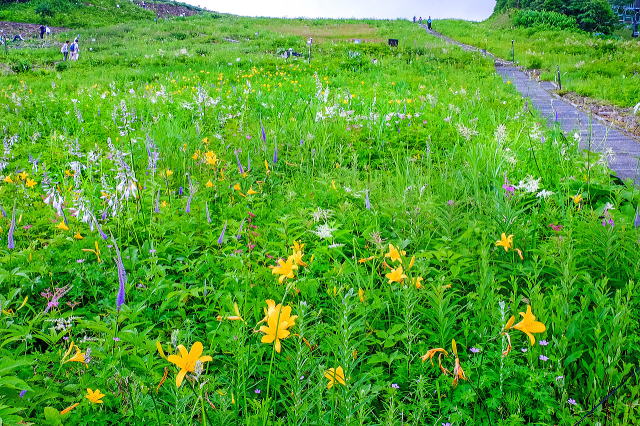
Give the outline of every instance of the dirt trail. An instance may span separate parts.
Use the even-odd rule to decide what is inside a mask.
[[[634,179],[636,184],[640,184],[640,142],[633,136],[599,116],[593,114],[592,109],[584,111],[572,102],[567,102],[555,93],[556,88],[553,83],[538,81],[513,63],[499,58],[485,50],[459,42],[421,25],[426,30],[431,34],[442,39],[446,42],[460,46],[463,50],[477,52],[494,60],[496,72],[502,76],[504,81],[510,81],[522,96],[530,99],[533,105],[550,123],[558,122],[563,130],[568,133],[577,132],[580,136],[581,148],[596,152],[604,153],[609,163],[609,167],[622,179],[629,178]]]
[[[38,24],[23,23],[4,21],[0,21],[0,31],[11,39],[16,35],[19,34],[25,39],[40,38],[40,25]],[[69,31],[71,29],[60,27],[50,27],[52,34]]]

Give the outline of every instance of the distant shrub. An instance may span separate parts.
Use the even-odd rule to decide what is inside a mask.
[[[172,37],[176,39],[177,40],[184,40],[188,38],[188,36],[186,33],[180,32],[173,32],[169,35]]]
[[[576,19],[572,17],[556,12],[532,10],[518,10],[513,16],[513,22],[515,26],[524,27],[541,27],[551,29],[560,29],[564,30],[577,29],[578,27]]]
[[[30,62],[23,59],[18,59],[11,64],[11,69],[16,73],[22,73],[27,72],[31,70],[32,66]]]
[[[69,67],[69,63],[67,62],[58,62],[55,66],[55,70],[59,72],[61,72],[67,70]]]
[[[528,60],[527,67],[529,69],[541,69],[542,67],[542,62],[541,58],[537,57],[533,57]]]

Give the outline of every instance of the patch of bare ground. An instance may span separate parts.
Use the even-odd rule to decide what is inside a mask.
[[[625,108],[611,105],[586,97],[577,94],[572,92],[557,92],[557,94],[565,100],[578,108],[591,113],[612,124],[623,129],[627,132],[636,136],[640,136],[640,117],[634,113],[633,108]]]
[[[142,8],[154,11],[158,17],[162,18],[192,16],[201,12],[196,9],[189,8],[181,5],[168,3],[159,3],[140,1],[136,3]]]
[[[38,24],[23,23],[6,21],[0,21],[0,31],[11,39],[16,35],[20,34],[24,39],[31,38],[40,38],[40,25]],[[62,27],[49,27],[52,33],[68,32],[70,29]]]

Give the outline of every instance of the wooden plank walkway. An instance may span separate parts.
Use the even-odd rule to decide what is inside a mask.
[[[426,25],[420,25],[431,34],[444,40],[449,43],[460,46],[464,50],[477,52],[494,60],[497,73],[501,75],[504,81],[510,81],[522,96],[530,99],[532,104],[549,123],[558,122],[563,131],[571,135],[577,132],[580,136],[580,147],[595,152],[604,153],[611,168],[619,178],[624,179],[631,178],[640,186],[640,142],[621,130],[579,109],[553,93],[555,86],[549,82],[540,82],[533,80],[524,72],[512,63],[499,58],[489,52],[467,44],[461,43],[433,30],[428,30]]]

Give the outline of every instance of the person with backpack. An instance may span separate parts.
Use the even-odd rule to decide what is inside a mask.
[[[61,48],[61,52],[63,55],[63,61],[67,61],[69,56],[69,42],[68,40],[64,42]]]
[[[46,31],[46,27],[43,25],[42,24],[39,28],[40,32],[40,38],[43,39],[44,37],[44,35]]]
[[[430,16],[429,15],[427,22],[428,29],[431,30],[432,28],[432,20]]]
[[[71,61],[77,61],[79,57],[79,48],[78,39],[76,38],[69,48],[71,58]]]

